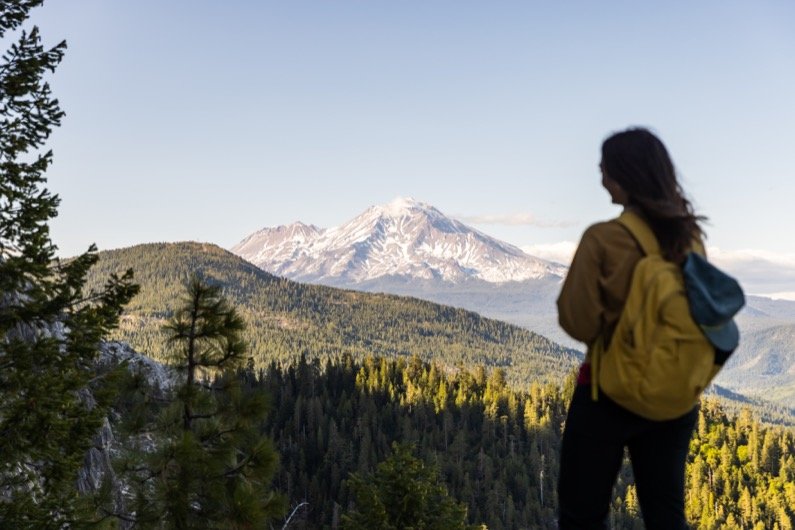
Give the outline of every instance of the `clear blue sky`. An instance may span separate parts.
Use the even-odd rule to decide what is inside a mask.
[[[430,1],[49,0],[31,16],[51,44],[65,37],[70,49],[51,83],[68,116],[50,143],[56,154],[49,185],[63,200],[52,234],[63,255],[74,255],[95,241],[101,249],[152,241],[203,240],[229,247],[256,229],[300,220],[327,227],[340,224],[373,204],[387,202],[398,196],[412,196],[458,217],[531,214],[540,222],[526,225],[474,224],[479,229],[520,246],[576,240],[587,224],[617,213],[598,183],[599,144],[607,133],[634,124],[651,126],[665,141],[699,210],[711,218],[710,243],[726,250],[758,249],[795,256],[795,79],[795,1],[670,1],[666,2]]]

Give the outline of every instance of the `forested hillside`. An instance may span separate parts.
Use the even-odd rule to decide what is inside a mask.
[[[499,529],[555,527],[558,448],[577,355],[522,329],[464,311],[413,299],[300,284],[271,276],[215,246],[189,243],[146,245],[104,253],[93,273],[98,279],[128,267],[134,268],[142,293],[131,302],[121,334],[142,351],[152,351],[161,359],[166,351],[159,326],[175,307],[186,279],[195,271],[222,287],[250,325],[245,339],[250,341],[259,376],[248,375],[248,386],[265,388],[273,403],[264,429],[274,441],[282,462],[273,488],[285,494],[293,507],[306,502],[291,523],[292,528],[336,528],[354,505],[348,480],[352,472],[364,477],[389,456],[393,441],[409,443],[421,459],[437,467],[451,495],[467,506],[469,522]],[[795,502],[795,437],[790,429],[763,425],[748,408],[738,415],[727,413],[717,400],[705,400],[689,457],[687,515],[695,528],[791,529]],[[611,519],[614,528],[642,528],[631,472],[625,465],[617,484]]]
[[[141,290],[128,306],[116,337],[160,360],[165,351],[161,326],[177,305],[187,279],[195,272],[221,286],[225,296],[238,307],[248,326],[246,337],[257,366],[263,366],[272,361],[291,362],[301,355],[324,359],[349,354],[358,360],[367,355],[394,357],[416,355],[425,360],[433,360],[447,367],[484,365],[510,368],[506,373],[511,382],[525,385],[532,381],[560,380],[577,363],[579,354],[522,328],[482,317],[475,313],[415,299],[382,294],[365,293],[297,283],[268,274],[215,245],[194,243],[149,244],[100,253],[99,263],[91,270],[88,287],[96,289],[109,273],[132,268]]]
[[[753,331],[743,335],[737,352],[731,357],[719,379],[721,383],[745,394],[760,396],[789,407],[795,407],[795,381],[792,376],[795,371],[795,324],[790,323]]]
[[[367,473],[388,456],[394,440],[411,443],[417,456],[438,467],[452,496],[467,505],[470,523],[486,523],[489,529],[555,528],[556,492],[560,437],[573,378],[568,378],[563,385],[533,385],[525,393],[510,389],[500,369],[488,375],[483,368],[449,375],[434,364],[423,363],[417,358],[395,360],[368,358],[361,362],[346,358],[339,362],[307,362],[304,358],[287,370],[274,366],[262,373],[260,383],[250,380],[251,385],[263,385],[272,396],[273,406],[267,429],[282,457],[275,487],[285,493],[294,507],[305,500],[309,505],[301,509],[294,528],[334,528],[352,504],[347,480],[350,472]],[[736,417],[727,415],[717,400],[709,399],[703,402],[687,468],[687,517],[695,529],[792,529],[795,503],[795,437],[791,429],[764,426],[746,409]],[[625,465],[616,487],[611,518],[614,529],[643,529],[630,469]]]

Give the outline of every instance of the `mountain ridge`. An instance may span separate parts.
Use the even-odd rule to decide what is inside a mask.
[[[136,350],[161,359],[168,351],[160,328],[172,312],[183,292],[182,284],[195,272],[221,287],[226,297],[239,308],[248,325],[247,339],[251,343],[256,367],[265,367],[271,362],[292,362],[303,354],[318,358],[352,355],[356,359],[371,355],[391,357],[417,356],[454,368],[459,364],[508,367],[513,383],[522,384],[532,380],[545,381],[559,380],[572,370],[582,358],[580,352],[564,347],[526,329],[483,317],[476,313],[419,299],[379,293],[370,293],[302,283],[275,276],[215,245],[191,242],[187,243],[153,243],[100,253],[98,263],[90,271],[87,292],[99,287],[108,274],[132,268],[142,291],[129,304],[118,333],[112,338],[128,342]]]

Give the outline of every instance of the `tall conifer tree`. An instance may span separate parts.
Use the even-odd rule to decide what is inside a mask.
[[[241,372],[249,361],[246,345],[240,336],[246,326],[237,312],[221,295],[219,289],[194,276],[188,283],[182,304],[165,327],[170,347],[170,365],[180,373],[180,381],[171,392],[171,402],[157,419],[152,429],[155,449],[145,449],[140,455],[140,464],[133,464],[138,484],[132,517],[144,527],[171,528],[258,528],[284,513],[284,499],[269,488],[279,458],[269,439],[261,433],[268,407],[263,391],[245,389]]]
[[[93,247],[86,253],[63,264],[55,257],[56,249],[50,238],[48,222],[56,216],[59,199],[45,188],[45,173],[52,161],[52,152],[42,150],[54,127],[58,127],[64,115],[44,78],[61,62],[66,46],[64,41],[49,49],[43,46],[39,30],[35,27],[22,31],[0,60],[0,520],[3,528],[60,528],[75,521],[77,472],[105,413],[104,405],[96,400],[102,381],[96,379],[93,365],[102,337],[116,325],[122,307],[138,289],[131,282],[131,273],[111,277],[101,292],[83,293],[87,270],[98,260]],[[0,38],[19,29],[31,9],[41,4],[42,0],[0,1]]]

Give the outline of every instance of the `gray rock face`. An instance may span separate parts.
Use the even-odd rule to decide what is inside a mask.
[[[118,342],[106,342],[101,345],[101,353],[97,362],[100,368],[110,368],[125,364],[131,372],[142,375],[153,387],[162,390],[172,389],[176,381],[176,373],[164,365],[155,361],[151,358],[137,352],[126,343]]]
[[[90,493],[98,490],[106,479],[113,483],[117,483],[111,460],[115,444],[114,434],[109,421],[106,417],[100,431],[94,440],[95,445],[90,449],[86,455],[83,468],[79,472],[77,484],[79,493]]]
[[[79,493],[90,493],[98,491],[105,483],[109,486],[113,509],[116,513],[123,514],[127,513],[125,505],[125,485],[118,477],[114,469],[113,460],[119,456],[121,445],[114,432],[111,420],[118,419],[118,412],[111,410],[109,417],[106,417],[100,430],[94,439],[94,444],[86,454],[83,466],[78,473],[77,486]],[[138,353],[125,343],[117,342],[109,342],[101,344],[101,352],[97,362],[99,371],[107,371],[124,364],[132,373],[143,376],[148,384],[157,391],[167,390],[173,387],[177,376],[172,370],[144,355]],[[94,398],[88,391],[81,397],[91,406]],[[124,529],[133,527],[135,523],[119,520],[120,527]],[[141,442],[146,444],[146,439]]]

